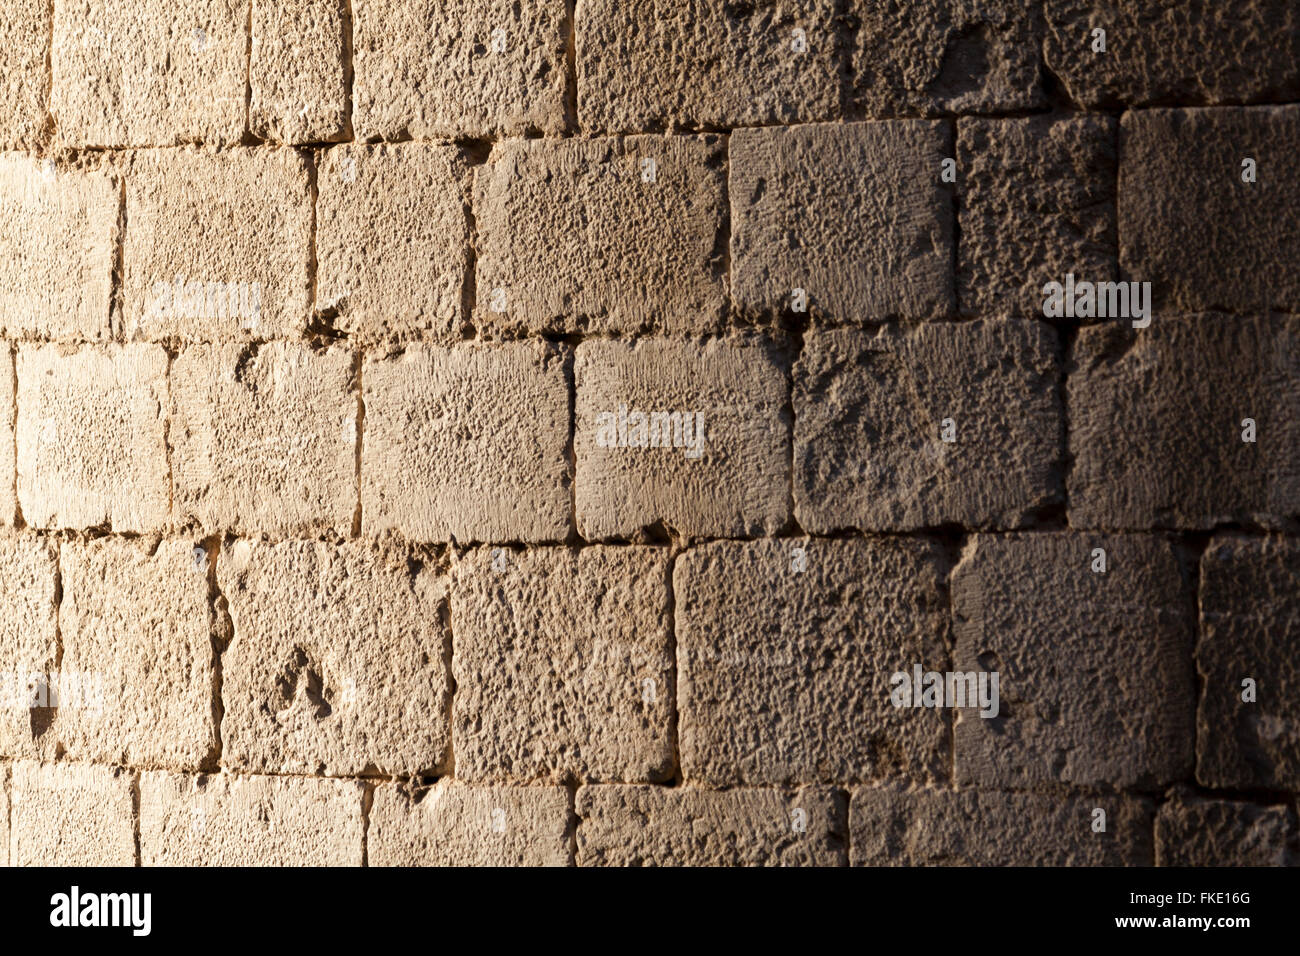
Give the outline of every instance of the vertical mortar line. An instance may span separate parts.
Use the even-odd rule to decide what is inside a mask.
[[[565,36],[566,40],[565,61],[565,121],[566,131],[571,135],[575,135],[579,132],[578,111],[578,84],[576,70],[576,0],[566,0],[566,17]]]
[[[173,345],[163,345],[166,358],[162,415],[163,419],[163,433],[168,479],[168,490],[169,496],[168,517],[173,529],[175,528],[174,473],[174,452],[170,430],[172,414],[172,402],[171,379],[174,361],[177,353]]]
[[[368,781],[363,781],[363,790],[361,797],[362,830],[361,835],[361,867],[366,868],[370,867],[368,852],[368,842],[370,819],[376,785]]]
[[[253,33],[253,6],[256,0],[248,0],[246,11],[245,103],[245,135],[251,134],[251,64]]]
[[[142,867],[141,832],[141,810],[140,771],[131,771],[131,785],[134,865],[137,869]]]
[[[15,529],[22,529],[25,525],[18,493],[19,489],[18,429],[18,381],[16,365],[17,357],[17,347],[15,343],[6,343],[9,371],[12,389],[11,416],[12,428],[11,443],[14,465],[13,491],[14,511],[10,518],[14,523]]]
[[[361,533],[363,512],[362,493],[362,470],[365,417],[366,413],[363,386],[364,349],[358,348],[354,355],[354,374],[356,385],[356,407],[354,431],[354,460],[355,506],[351,531],[351,535],[354,539],[360,537]]]
[[[203,764],[214,772],[219,772],[224,754],[224,739],[222,733],[224,718],[224,703],[223,694],[224,684],[223,653],[233,639],[233,620],[229,613],[229,605],[220,589],[217,564],[221,555],[221,538],[214,534],[203,542],[208,557],[209,619],[209,635],[212,648],[212,714],[214,723],[215,751]]]
[[[453,546],[449,545],[447,553],[449,558],[447,575],[448,587],[444,600],[443,609],[446,635],[444,649],[444,664],[447,677],[447,693],[446,714],[448,730],[446,751],[442,758],[439,776],[455,777],[455,700],[458,689],[454,668],[455,656],[455,648],[452,591],[457,585],[455,572],[457,560]]]
[[[125,169],[118,169],[119,206],[110,280],[110,286],[108,323],[110,339],[125,339],[126,324],[125,305],[125,242],[128,214]]]
[[[55,30],[55,0],[48,0],[47,8],[49,15],[49,27],[46,50],[45,63],[45,71],[46,87],[44,101],[44,117],[41,128],[37,135],[37,153],[41,151],[41,142],[52,142],[56,135],[56,126],[51,107],[54,87],[54,80],[52,58]]]
[[[963,305],[961,293],[960,248],[961,239],[960,216],[961,207],[960,190],[962,183],[962,172],[959,165],[956,172],[956,183],[946,185],[940,177],[940,186],[948,196],[951,227],[950,273],[952,277],[952,291],[953,317],[959,319],[963,314]],[[959,154],[958,141],[958,117],[943,120],[949,136],[949,156],[956,162]]]
[[[576,808],[576,796],[579,784],[571,780],[566,786],[568,805],[568,838],[567,842],[569,867],[578,867],[577,856],[577,829],[580,823]]]
[[[341,0],[341,18],[343,62],[344,108],[344,141],[355,141],[355,132],[353,122],[354,113],[355,37],[355,21],[351,0]]]
[[[673,680],[672,693],[672,706],[669,719],[669,739],[673,768],[673,783],[680,785],[684,780],[680,747],[680,713],[681,709],[680,690],[682,685],[677,633],[676,602],[674,575],[678,559],[688,546],[675,540],[671,543],[665,574],[666,602],[665,606],[670,666]]]

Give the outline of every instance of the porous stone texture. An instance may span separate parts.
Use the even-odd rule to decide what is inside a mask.
[[[54,0],[51,62],[53,79],[49,106],[60,142],[72,147],[164,146],[201,140],[221,144],[237,143],[245,128],[246,108],[248,3],[244,0],[143,0],[130,4],[109,0]]]
[[[58,659],[57,607],[58,547],[54,542],[30,535],[15,535],[7,532],[0,535],[0,578],[5,584],[6,600],[0,604],[0,756],[54,756],[53,734],[49,732],[54,712],[48,709],[50,686]]]
[[[114,260],[118,238],[119,185],[108,172],[61,168],[52,160],[40,160],[16,153],[0,154],[0,327],[7,337],[96,340],[108,337]]]
[[[1067,409],[1073,465],[1069,477],[1070,520],[1074,527],[1116,529],[1176,528],[1205,529],[1236,521],[1279,527],[1300,511],[1300,374],[1300,320],[1290,316],[1230,316],[1209,314],[1182,318],[1156,318],[1146,330],[1127,330],[1114,325],[1082,329],[1074,347],[1067,387]]]
[[[361,467],[362,527],[368,535],[395,529],[411,540],[445,542],[536,542],[564,540],[570,529],[569,465],[566,456],[570,415],[568,362],[558,348],[539,341],[507,345],[440,348],[414,344],[396,358],[367,357],[362,371],[366,418]]]
[[[312,778],[215,775],[189,776],[153,771],[140,773],[139,794],[140,861],[142,866],[361,866],[364,852],[363,786],[360,782]]]
[[[205,530],[282,536],[332,531],[343,536],[351,532],[357,504],[356,456],[359,433],[354,352],[338,347],[320,352],[292,343],[273,343],[261,346],[233,344],[191,346],[172,360],[169,441],[172,447],[173,494],[177,523],[195,522]]]
[[[286,143],[321,142],[342,139],[348,122],[347,68],[344,59],[348,30],[343,21],[347,0],[252,0],[249,76],[249,127],[255,136]]]
[[[1292,808],[1284,805],[1262,806],[1234,801],[1197,799],[1193,797],[1177,796],[1161,808],[1155,819],[1156,864],[1160,866],[1185,867],[1195,866],[1238,867],[1293,866],[1300,862],[1297,841],[1296,817]]]
[[[357,139],[450,139],[460,137],[518,136],[529,133],[556,135],[566,130],[566,44],[569,27],[564,0],[535,0],[525,4],[512,0],[352,0],[355,123]]]
[[[367,845],[370,866],[568,866],[571,829],[568,792],[559,786],[519,786],[477,787],[447,781],[413,794],[392,786],[377,787],[370,812]]]
[[[789,791],[765,789],[740,789],[718,792],[696,789],[616,786],[585,786],[577,792],[577,862],[583,866],[841,866],[845,855],[846,815],[844,797],[826,788],[810,787]]]
[[[898,708],[891,701],[891,674],[944,669],[949,624],[942,595],[938,549],[923,541],[895,539],[841,540],[789,539],[704,544],[679,555],[673,571],[678,677],[678,733],[682,774],[688,783],[749,786],[854,781],[896,776],[922,781],[947,777],[949,758],[948,714],[935,709]]]
[[[161,347],[143,344],[119,346],[87,346],[76,349],[52,345],[20,347],[16,357],[17,403],[17,497],[27,525],[48,529],[104,527],[116,532],[143,533],[162,529],[168,522],[170,508],[165,413],[167,405],[167,355]]]
[[[295,337],[305,330],[311,301],[309,266],[312,214],[307,162],[301,154],[289,149],[236,149],[222,153],[193,149],[140,151],[126,159],[126,214],[133,239],[124,245],[125,335],[129,338],[211,341]]]
[[[950,128],[939,122],[906,120],[881,123],[818,124],[789,128],[742,129],[731,134],[729,152],[731,219],[732,296],[738,309],[759,312],[799,308],[794,290],[803,290],[808,310],[838,322],[877,322],[888,318],[921,319],[944,317],[953,307],[952,255],[953,227],[951,195],[941,180],[942,160],[952,154]]]
[[[851,864],[857,866],[1152,866],[1152,807],[1146,800],[1123,796],[1067,796],[975,791],[876,789],[855,790],[850,804]]]
[[[763,0],[739,5],[718,0],[645,0],[636,4],[610,0],[580,0],[576,8],[578,120],[583,131],[638,132],[659,129],[694,129],[786,124],[833,119],[839,116],[841,40],[832,0]]]
[[[726,272],[725,232],[727,163],[724,139],[714,136],[633,137],[551,140],[507,140],[495,146],[486,164],[475,171],[473,204],[476,218],[476,323],[486,330],[572,333],[705,332],[717,327],[722,312]]]
[[[839,329],[807,337],[794,376],[794,513],[804,531],[821,534],[852,528],[870,531],[907,530],[953,523],[968,527],[1015,528],[1035,512],[1061,500],[1062,412],[1057,386],[1056,336],[1044,324],[1014,321],[925,325],[908,332],[892,328],[875,333]]]
[[[574,364],[576,403],[574,446],[576,461],[575,498],[578,532],[585,538],[635,537],[657,526],[684,535],[738,536],[775,533],[786,523],[789,512],[789,427],[787,375],[782,358],[765,342],[715,339],[701,345],[669,339],[648,339],[635,342],[589,340],[578,347]]]
[[[670,631],[667,548],[590,547],[579,550],[552,548],[518,551],[478,548],[456,564],[451,623],[455,637],[453,672],[457,689],[453,718],[457,778],[468,780],[540,780],[655,781],[669,777],[674,767],[671,726],[675,690]]]
[[[1045,0],[1045,63],[1072,99],[1086,107],[1116,109],[1128,105],[1161,104],[1200,105],[1293,99],[1300,97],[1300,12],[1290,0],[1261,0],[1228,6],[1211,0]],[[1105,53],[1094,51],[1095,29],[1105,29]]]
[[[217,716],[214,689],[218,680],[208,601],[208,552],[186,540],[167,539],[151,547],[147,542],[107,538],[93,541],[64,543],[60,549],[60,673],[71,686],[61,690],[54,728],[69,757],[106,764],[197,770],[218,753]]]
[[[1132,279],[1151,282],[1158,315],[1203,310],[1300,312],[1300,232],[1293,226],[1300,217],[1300,193],[1293,185],[1300,180],[1300,105],[1243,108],[1142,110],[1126,112],[1121,122],[1118,218],[1121,268]],[[1247,160],[1254,160],[1254,182],[1245,182]]]
[[[1191,595],[1171,544],[1156,537],[1045,533],[975,537],[950,577],[955,639],[954,672],[999,674],[999,707],[995,716],[971,706],[955,709],[955,775],[958,785],[994,789],[1027,789],[1054,782],[1087,787],[1106,785],[1144,789],[1183,779],[1191,769],[1195,683],[1192,662],[1194,616]]]
[[[1202,679],[1197,724],[1197,780],[1208,786],[1233,790],[1300,790],[1300,620],[1293,605],[1300,590],[1300,547],[1293,539],[1229,537],[1216,539],[1202,556],[1199,594],[1201,625],[1195,660]]]
[[[77,763],[41,764],[28,761],[16,761],[11,764],[9,828],[9,863],[13,866],[114,867],[133,866],[136,860],[131,774],[121,769]]]
[[[459,151],[446,145],[401,144],[397,145],[343,146],[329,150],[319,165],[316,238],[317,272],[316,311],[331,313],[330,325],[353,340],[376,341],[415,337],[425,334],[438,339],[459,338],[467,265],[469,169]]]
[[[49,95],[49,77],[47,61],[51,31],[51,4],[44,0],[0,0],[0,148],[31,148],[37,144],[46,120],[45,104]]]
[[[407,775],[438,768],[447,756],[450,699],[446,580],[439,567],[396,547],[377,552],[357,543],[335,547],[320,542],[296,541],[275,545],[240,540],[223,549],[217,561],[217,584],[227,603],[233,637],[222,658],[223,751],[225,766],[258,772],[348,774],[370,772]]]
[[[847,12],[857,27],[851,55],[852,96],[855,108],[869,117],[912,115],[1003,112],[1036,108],[1045,100],[1038,67],[1042,27],[1038,5],[1014,0],[847,0]]]
[[[1099,282],[1117,280],[1116,216],[1117,122],[1103,115],[958,120],[957,125],[957,184],[959,235],[958,294],[963,314],[1028,318],[1043,313],[1046,283],[1064,282],[1069,273],[1084,281]]]
[[[16,416],[15,395],[16,389],[15,356],[8,347],[0,347],[0,527],[14,526],[17,512],[15,421]]]

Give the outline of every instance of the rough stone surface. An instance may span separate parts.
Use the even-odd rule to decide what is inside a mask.
[[[152,549],[145,542],[109,538],[86,542],[68,542],[61,545],[59,629],[62,649],[60,668],[65,677],[81,675],[81,699],[62,693],[54,727],[70,758],[127,766],[156,766],[193,770],[216,757],[218,746],[214,693],[217,679],[208,602],[207,553],[185,539],[167,539]]]
[[[1187,777],[1192,762],[1195,680],[1192,663],[1194,621],[1191,597],[1170,542],[1154,537],[1041,533],[976,537],[951,575],[951,598],[956,641],[954,671],[999,673],[999,712],[984,718],[978,708],[960,708],[954,713],[956,783],[990,789],[1026,789],[1054,782],[1071,785],[1151,788]],[[1094,571],[1098,548],[1105,551],[1106,572]]]
[[[376,866],[565,866],[569,865],[570,822],[568,793],[561,787],[473,787],[447,782],[419,792],[414,799],[409,793],[392,786],[379,787],[375,792],[367,841],[369,865]]]
[[[360,545],[295,541],[276,545],[239,541],[224,549],[217,563],[217,582],[228,603],[233,638],[223,656],[223,755],[226,766],[272,773],[358,774],[364,772],[406,775],[439,768],[447,754],[450,695],[448,680],[449,635],[446,620],[446,582],[439,569],[402,550],[375,553]]]
[[[566,129],[566,48],[568,25],[565,0],[535,0],[526,4],[511,0],[352,0],[354,39],[354,91],[356,135],[360,139],[450,139],[460,137],[517,136],[529,133],[559,134]]]
[[[344,21],[345,0],[252,0],[249,123],[253,135],[286,143],[322,142],[343,138],[348,124],[348,91],[344,57],[346,28]]]
[[[118,230],[119,186],[106,172],[59,168],[52,160],[39,160],[18,154],[1,154],[0,159],[0,327],[10,337],[97,340],[109,334],[110,299]]]
[[[1228,537],[1214,541],[1202,557],[1200,591],[1201,625],[1196,657],[1202,679],[1197,731],[1197,779],[1207,786],[1226,789],[1300,789],[1300,618],[1295,609],[1300,587],[1300,545],[1293,539]],[[1243,701],[1245,679],[1254,680],[1254,702]]]
[[[850,803],[851,861],[854,866],[1152,866],[1153,853],[1151,835],[1152,808],[1146,800],[1109,795],[1064,797],[1032,794],[936,790],[903,791],[895,788],[857,789]],[[1097,808],[1105,812],[1106,831],[1093,831]]]
[[[846,814],[843,797],[828,789],[811,787],[794,790],[741,789],[719,792],[682,788],[615,786],[584,786],[577,793],[577,863],[582,866],[842,866],[845,856]]]
[[[674,766],[671,725],[675,697],[668,594],[668,553],[666,549],[589,547],[578,550],[551,548],[517,552],[479,548],[457,564],[452,597],[452,625],[455,636],[454,674],[456,687],[453,720],[457,778],[469,780],[537,780],[657,781],[671,774]]]
[[[1225,5],[1214,0],[1045,0],[1045,62],[1073,100],[1087,107],[1113,109],[1129,105],[1160,104],[1203,105],[1300,98],[1300,12],[1290,0],[1253,0],[1249,3]],[[1106,30],[1106,53],[1093,51],[1093,29]]]
[[[788,384],[783,362],[769,346],[758,342],[714,340],[700,346],[661,338],[630,343],[591,339],[578,347],[575,360],[576,409],[575,434],[577,524],[585,538],[633,537],[656,525],[687,535],[737,536],[774,533],[786,523],[789,512],[789,445]]]
[[[957,129],[959,253],[958,276],[959,296],[962,313],[1029,318],[1043,313],[1045,283],[1065,281],[1067,274],[1092,282],[1117,280],[1116,216],[1117,122],[1107,116],[959,119]]]
[[[697,129],[797,123],[833,119],[839,115],[840,44],[833,0],[764,0],[738,5],[717,0],[647,0],[633,4],[614,0],[583,0],[577,4],[576,24],[579,121],[583,130],[629,133],[678,128]]]
[[[139,776],[140,852],[142,866],[361,866],[363,859],[363,787],[360,782],[310,778],[213,775],[194,777],[147,771]]]
[[[40,696],[44,687],[44,705],[49,704],[49,686],[58,658],[56,599],[58,564],[57,544],[37,536],[0,534],[0,580],[4,581],[6,600],[0,604],[0,756],[54,756],[53,733],[48,733],[54,712],[43,707],[31,709],[32,702],[42,703]]]
[[[497,346],[467,346],[445,349],[413,344],[399,358],[366,358],[363,374],[366,417],[361,469],[363,528],[369,534],[395,529],[414,541],[461,542],[563,541],[570,529],[569,465],[566,456],[569,427],[569,375],[563,355],[554,345],[534,342]]]
[[[921,319],[942,317],[953,308],[952,250],[953,224],[950,190],[941,182],[942,160],[951,155],[951,135],[945,123],[907,120],[882,123],[814,124],[799,127],[737,130],[730,138],[730,170],[732,295],[739,309],[762,312],[794,308],[793,289],[805,290],[808,310],[841,321],[879,321],[890,317]]]
[[[1294,811],[1288,806],[1262,806],[1232,801],[1177,796],[1161,808],[1155,819],[1156,865],[1163,867],[1206,867],[1293,866],[1300,863],[1300,852]]]
[[[202,529],[278,535],[310,535],[329,529],[343,536],[351,532],[357,504],[356,459],[358,435],[354,353],[339,347],[319,352],[289,342],[259,346],[233,344],[192,346],[179,353],[172,362],[169,437],[171,443],[175,510],[178,524],[193,519]]]
[[[715,136],[631,137],[555,141],[511,140],[498,144],[475,176],[477,324],[486,329],[600,333],[656,330],[671,333],[704,332],[718,326],[723,306],[725,275],[726,159],[722,139]]]
[[[225,145],[239,141],[245,127],[248,3],[244,0],[141,0],[131,4],[110,0],[55,0],[53,5],[52,88],[50,108],[61,142],[74,147],[164,146],[201,140]]]
[[[30,148],[36,144],[46,122],[46,104],[49,94],[49,77],[47,63],[51,30],[51,4],[43,0],[0,0],[0,148]]]
[[[896,708],[891,702],[890,675],[921,665],[924,670],[944,670],[947,614],[941,595],[937,549],[922,541],[894,539],[854,540],[787,539],[744,543],[716,542],[691,549],[677,559],[673,575],[678,672],[679,746],[682,774],[689,783],[756,785],[855,781],[894,775],[923,780],[949,776],[948,714],[934,709]]]
[[[14,354],[8,347],[0,346],[0,527],[14,526],[17,510],[16,487],[15,403],[16,379]]]
[[[1300,191],[1294,187],[1300,179],[1300,106],[1130,111],[1121,120],[1118,220],[1121,268],[1132,279],[1151,282],[1157,308],[1167,313],[1217,309],[1238,312],[1270,310],[1300,312]],[[1243,160],[1255,160],[1257,182],[1243,183]]]
[[[17,395],[17,495],[26,524],[39,528],[82,528],[106,525],[116,532],[147,532],[161,529],[168,522],[170,506],[165,428],[167,355],[160,346],[137,344],[72,350],[53,345],[20,347],[16,357]]]
[[[126,214],[131,238],[124,247],[125,332],[128,338],[158,339],[172,337],[203,341],[297,336],[305,328],[310,308],[309,260],[312,212],[306,160],[292,149],[235,149],[218,153],[190,149],[145,151],[133,154],[127,165]]]
[[[330,324],[351,338],[366,341],[413,338],[426,333],[443,339],[460,336],[463,286],[468,266],[468,168],[457,150],[446,145],[403,144],[368,146],[343,146],[329,150],[319,168],[317,212],[317,311],[334,313]]]
[[[114,768],[75,763],[41,764],[18,760],[11,765],[9,863],[13,866],[118,866],[134,866],[136,856],[133,817],[132,778],[128,772]]]
[[[1069,478],[1070,521],[1075,527],[1126,529],[1161,527],[1204,529],[1235,521],[1277,526],[1300,512],[1300,318],[1279,316],[1257,317],[1206,315],[1175,319],[1154,318],[1150,328],[1136,331],[1109,326],[1083,329],[1076,341],[1066,394],[1073,465]],[[1255,442],[1246,442],[1246,418],[1255,421]]]
[[[1014,528],[1034,512],[1062,499],[1058,470],[1063,448],[1061,400],[1057,390],[1056,337],[1043,323],[1013,322],[923,325],[910,333],[890,329],[874,334],[842,329],[806,337],[795,375],[794,496],[796,517],[804,531],[821,534],[851,528],[866,530],[907,530],[956,522],[966,527]],[[954,441],[943,440],[947,426]]]
[[[854,108],[870,117],[946,113],[980,113],[1032,109],[1044,101],[1038,54],[1042,29],[1038,5],[1015,0],[849,0],[846,11],[857,25],[851,63]]]

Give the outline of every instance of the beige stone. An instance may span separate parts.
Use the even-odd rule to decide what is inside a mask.
[[[837,783],[894,776],[923,781],[949,777],[949,714],[937,709],[893,706],[891,674],[945,669],[949,611],[942,597],[939,549],[921,540],[889,538],[829,540],[795,539],[711,543],[690,549],[677,559],[673,575],[677,647],[679,746],[682,773],[687,782],[720,785],[788,785],[798,783]]]
[[[54,734],[48,732],[55,713],[48,708],[51,682],[57,683],[51,672],[57,670],[58,652],[56,597],[58,566],[57,544],[32,535],[0,535],[0,579],[4,584],[4,599],[0,604],[0,756],[54,756]],[[40,706],[32,709],[33,697]]]
[[[427,333],[439,339],[459,338],[469,242],[466,210],[469,202],[468,167],[459,152],[449,145],[411,144],[337,147],[327,150],[319,167],[317,211],[317,312],[333,312],[332,325],[351,338],[366,341],[415,338]]]
[[[339,347],[318,351],[293,343],[273,343],[261,346],[231,344],[190,346],[172,360],[170,429],[176,520],[181,524],[193,519],[204,530],[308,536],[327,530],[343,535],[350,534],[357,505],[356,456],[359,430],[354,353]]]
[[[125,332],[128,338],[159,339],[173,337],[202,341],[299,336],[306,326],[311,302],[309,267],[312,209],[305,158],[291,149],[234,149],[218,153],[189,149],[139,151],[128,160],[126,198],[129,238],[124,247]]]
[[[928,121],[895,121],[878,123],[828,124],[738,130],[730,137],[731,263],[732,295],[738,307],[753,312],[792,310],[798,306],[794,289],[802,290],[809,311],[839,322],[875,322],[889,318],[924,319],[945,317],[953,308],[952,244],[953,224],[951,196],[940,178],[942,160],[951,155],[951,135],[945,123]]]
[[[857,789],[850,803],[851,861],[854,866],[1152,866],[1152,806],[1144,799],[1122,796],[1063,796],[994,792],[882,789]],[[1105,813],[1105,831],[1093,829],[1102,819],[1095,811]]]
[[[568,794],[563,788],[551,786],[517,787],[473,787],[446,781],[413,795],[393,786],[379,786],[374,795],[367,841],[369,866],[565,866],[569,864],[570,819]]]
[[[469,780],[549,780],[654,781],[671,774],[674,766],[671,735],[675,693],[669,617],[666,549],[589,547],[578,550],[555,548],[525,550],[477,549],[457,564],[452,592],[452,627],[455,635],[453,719],[457,778]]]
[[[165,428],[167,355],[161,347],[143,344],[120,346],[88,346],[73,350],[53,345],[20,347],[17,356],[17,494],[26,523],[37,528],[80,528],[106,526],[117,532],[147,532],[162,529],[169,520],[170,501]]]
[[[436,568],[405,552],[374,553],[361,545],[296,541],[274,545],[240,540],[224,548],[217,562],[217,581],[227,603],[234,636],[223,656],[223,764],[233,768],[275,773],[357,774],[370,771],[407,775],[435,769],[443,763],[448,747],[450,636],[446,626],[445,580]]]
[[[55,728],[70,757],[109,764],[196,769],[215,760],[218,752],[216,687],[217,680],[208,597],[208,554],[190,540],[166,539],[152,548],[145,542],[111,537],[91,541],[63,543],[60,551],[62,678],[80,684],[80,694],[61,692]]]
[[[411,540],[460,543],[564,540],[571,526],[568,461],[566,457],[569,429],[568,371],[561,350],[547,343],[532,342],[495,346],[464,346],[447,349],[414,344],[396,358],[367,357],[362,374],[366,414],[361,473],[363,528],[367,535],[396,529]]]
[[[159,772],[143,772],[139,783],[140,853],[142,866],[360,866],[363,861],[364,820],[362,807],[364,788],[360,782],[312,778],[216,775],[190,776]]]
[[[1038,511],[1062,499],[1064,443],[1056,335],[1042,322],[930,323],[905,331],[892,326],[874,333],[845,329],[807,335],[794,374],[794,508],[802,529],[822,535],[845,529],[910,530],[953,523],[968,527],[1018,527]]]
[[[16,154],[0,155],[0,326],[9,337],[97,340],[108,337],[113,271],[117,245],[120,187],[107,172],[60,168],[54,162]]]
[[[249,74],[249,125],[254,135],[286,143],[322,142],[344,138],[348,126],[348,91],[345,72],[345,0],[252,0],[250,69]]]
[[[1170,542],[1155,536],[1095,536],[1070,532],[973,537],[951,577],[951,599],[955,625],[954,672],[999,674],[998,713],[984,718],[979,707],[957,708],[954,717],[956,783],[987,789],[1030,789],[1057,783],[1084,787],[1155,788],[1184,778],[1190,772],[1193,754],[1195,681],[1191,657],[1194,621],[1190,595]]]
[[[244,0],[140,0],[129,4],[112,0],[54,0],[52,60],[53,82],[50,107],[61,142],[74,147],[164,146],[182,142],[203,141],[226,144],[238,141],[245,129],[248,3]]]
[[[15,524],[17,508],[16,489],[15,403],[16,377],[14,352],[7,346],[0,346],[0,526],[11,526]]]
[[[513,0],[353,0],[355,122],[358,139],[445,139],[533,133],[560,134],[566,127],[566,46],[568,27],[565,0],[535,0],[522,4]]]
[[[576,6],[576,61],[580,125],[585,130],[630,133],[679,128],[728,128],[774,124],[786,125],[837,118],[839,111],[839,35],[833,0],[765,0],[739,5],[718,0],[583,0]]]
[[[1293,809],[1286,805],[1263,806],[1228,800],[1208,800],[1178,794],[1161,808],[1155,819],[1156,866],[1165,867],[1211,867],[1290,866],[1300,864],[1300,834]]]
[[[577,792],[577,861],[580,866],[840,866],[845,862],[846,813],[843,798],[831,790],[811,787],[792,791],[743,789],[715,792],[694,789],[641,786],[585,786]]]
[[[586,538],[633,537],[656,525],[683,535],[739,536],[776,533],[789,516],[789,449],[788,384],[784,364],[769,345],[757,341],[713,340],[701,345],[676,340],[652,339],[635,342],[588,340],[578,347],[575,360],[576,410],[575,436],[577,517],[579,532]]]
[[[10,866],[10,854],[9,822],[11,814],[10,789],[10,771],[7,762],[0,762],[0,856],[3,860],[5,866]]]
[[[26,149],[35,146],[47,122],[46,104],[49,94],[48,56],[50,41],[51,4],[46,0],[0,0],[0,147]]]
[[[726,158],[720,137],[635,136],[623,138],[506,141],[495,146],[486,165],[475,170],[477,324],[485,329],[592,333],[654,330],[673,333],[707,331],[718,326],[723,312],[726,270],[725,219]]]
[[[27,761],[13,762],[10,788],[9,859],[12,866],[65,867],[129,867],[135,865],[136,855],[133,814],[132,774],[122,769],[74,763],[40,764]]]

